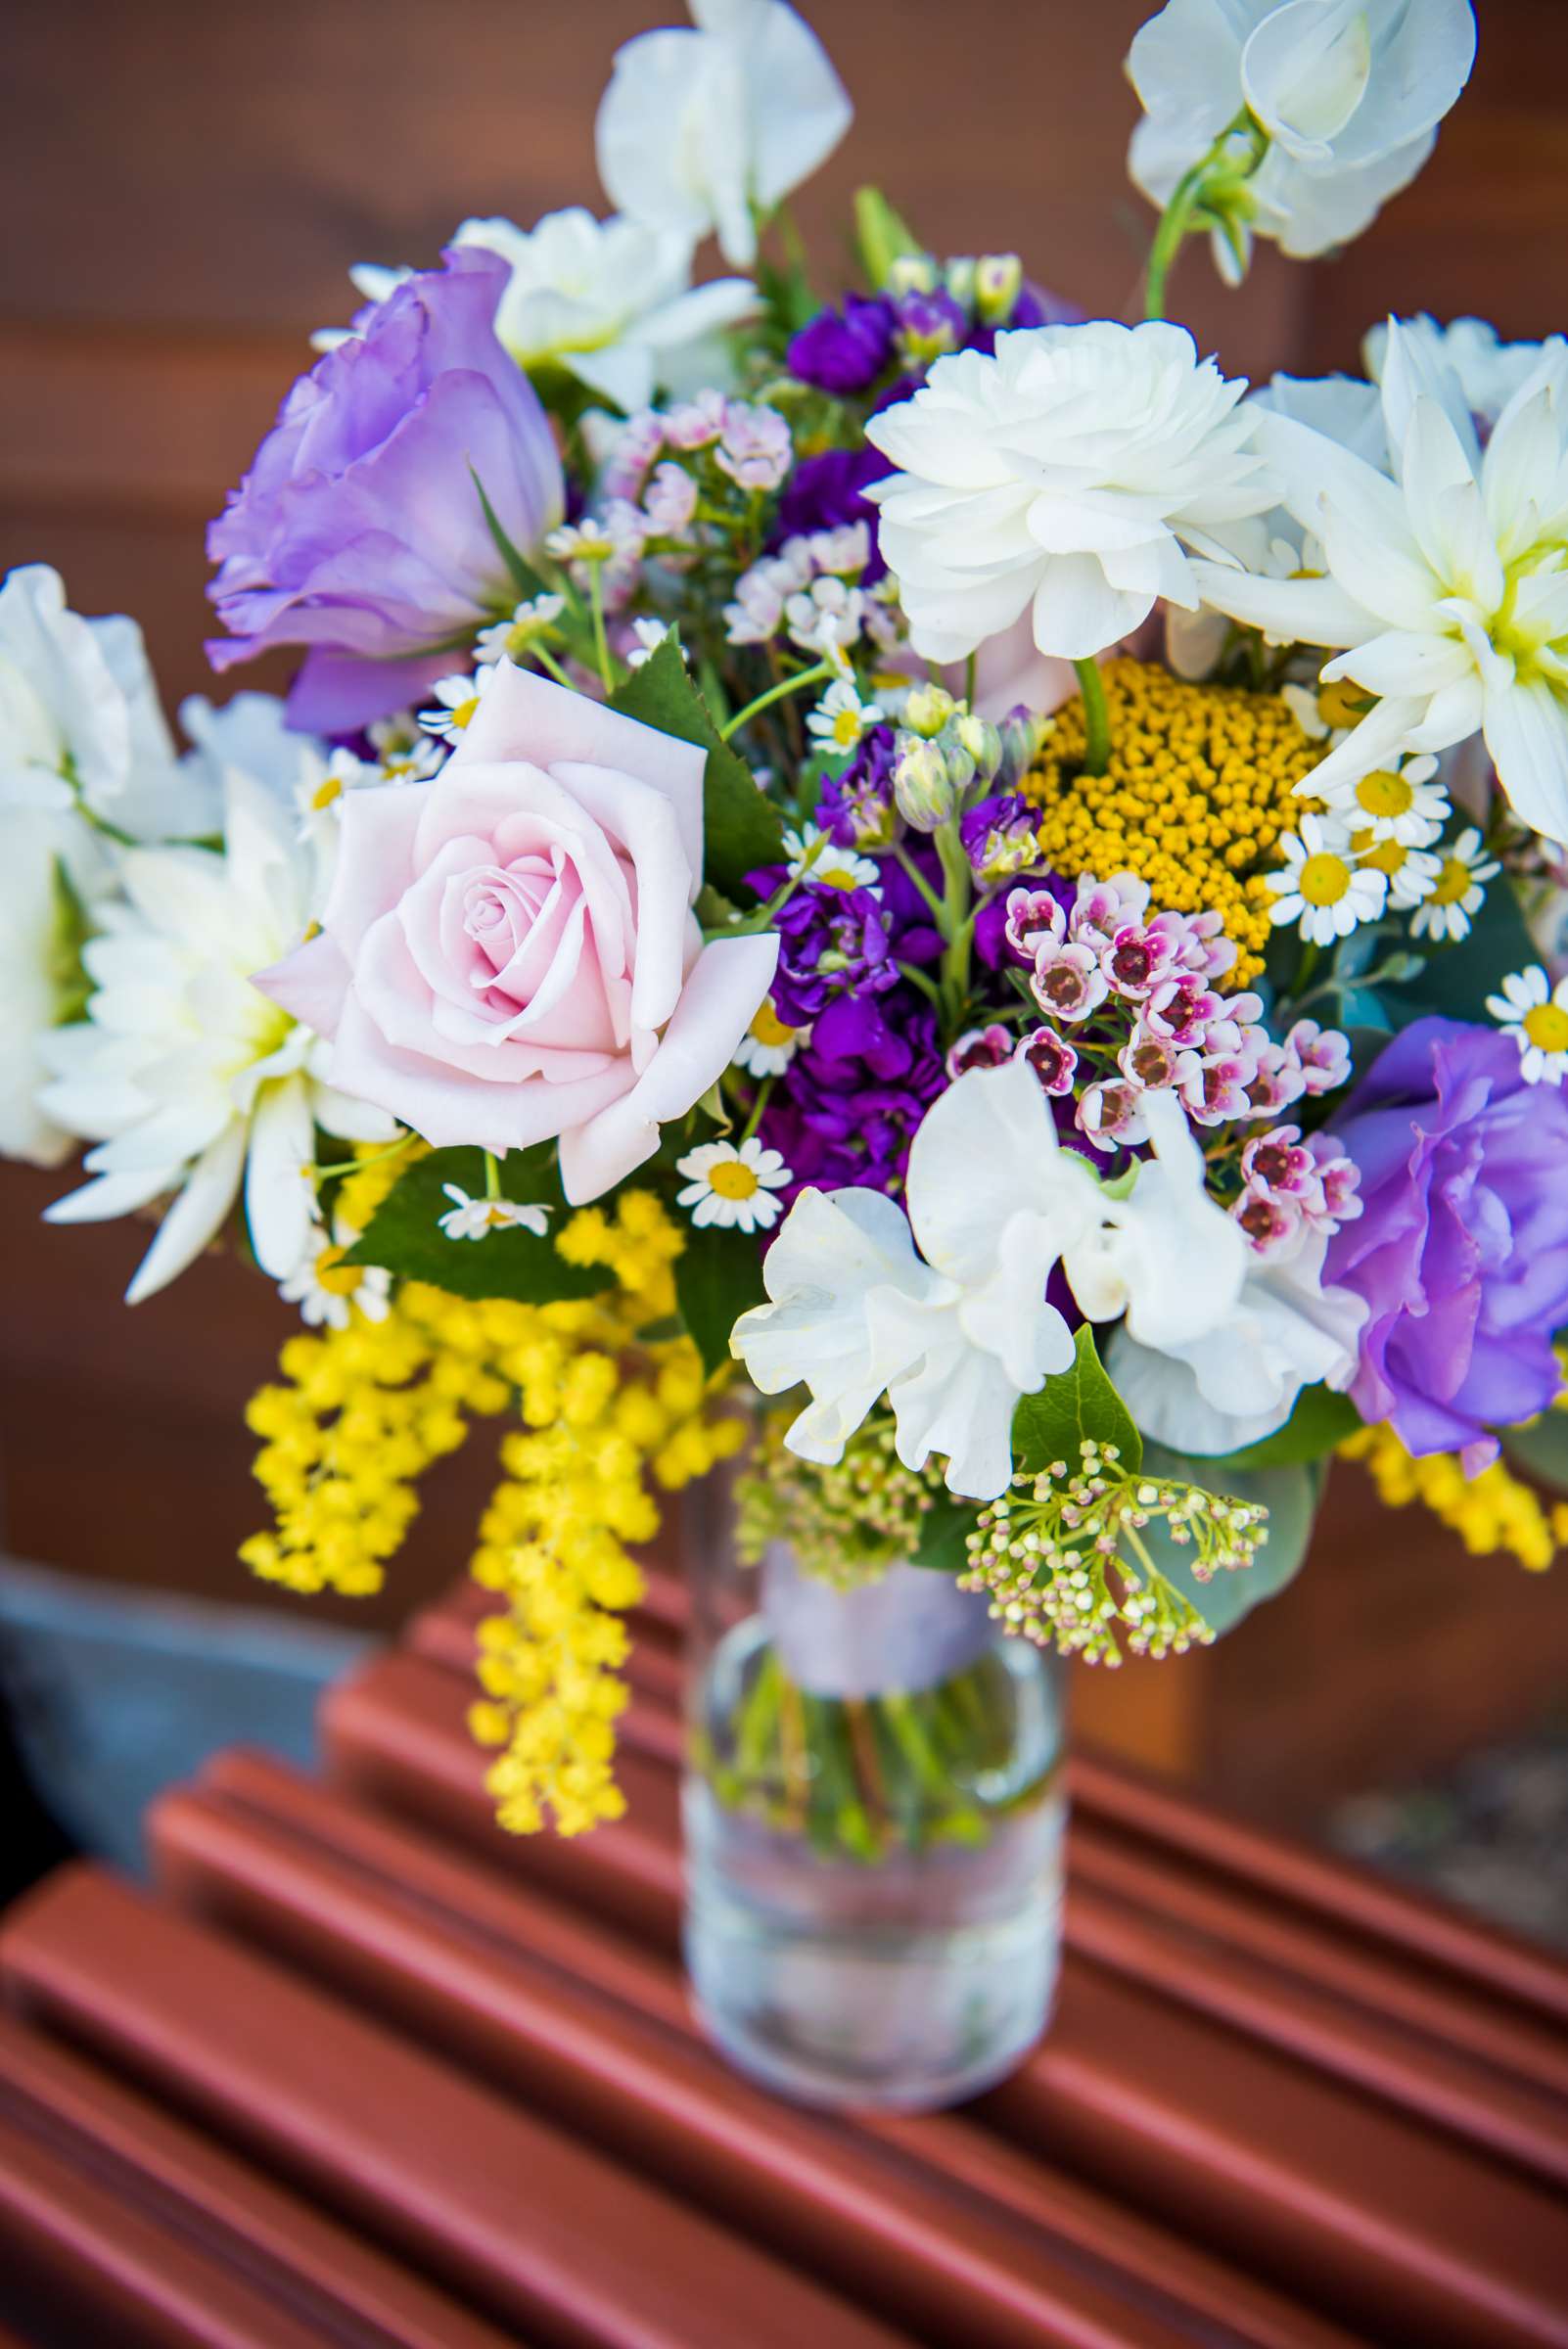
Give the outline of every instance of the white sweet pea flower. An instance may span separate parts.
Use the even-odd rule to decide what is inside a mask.
[[[757,254],[756,215],[764,214],[818,168],[848,130],[853,109],[813,30],[782,0],[689,0],[693,26],[649,31],[620,48],[596,119],[599,177],[617,207],[633,220],[679,231],[694,242],[715,232],[727,261],[749,267]]]
[[[82,959],[95,988],[84,1021],[45,1036],[39,1049],[53,1079],[40,1095],[41,1111],[68,1131],[95,1142],[84,1163],[94,1179],[47,1210],[49,1221],[74,1223],[115,1218],[175,1195],[126,1295],[133,1304],[167,1284],[197,1257],[225,1223],[243,1185],[251,1241],[263,1270],[286,1279],[306,1251],[313,1220],[314,1127],[347,1139],[391,1140],[397,1128],[385,1114],[338,1093],[316,1077],[317,1038],[252,987],[249,976],[297,945],[313,909],[314,860],[297,837],[291,811],[256,781],[230,768],[225,787],[224,849],[137,849],[119,859],[127,901],[107,906]]]
[[[995,1498],[1012,1475],[1011,1425],[1018,1399],[1071,1364],[1074,1345],[1062,1315],[1045,1298],[1046,1281],[1059,1260],[1082,1308],[1093,1317],[1122,1315],[1148,1344],[1190,1343],[1224,1319],[1241,1288],[1247,1247],[1238,1228],[1203,1190],[1203,1162],[1175,1100],[1151,1095],[1156,1158],[1139,1169],[1127,1198],[1108,1194],[1081,1155],[1061,1149],[1047,1102],[1025,1064],[963,1074],[926,1114],[910,1153],[905,1214],[879,1192],[801,1193],[763,1266],[770,1304],[740,1316],[731,1348],[765,1394],[805,1383],[813,1397],[785,1439],[802,1457],[833,1462],[884,1391],[895,1413],[899,1457],[916,1469],[934,1452],[946,1456],[948,1489],[971,1498]]]
[[[1561,552],[1568,500],[1568,345],[1558,337],[1544,345],[1539,365],[1508,403],[1482,453],[1457,382],[1432,363],[1428,346],[1392,324],[1381,394],[1395,480],[1286,416],[1263,414],[1257,420],[1258,440],[1284,483],[1285,506],[1321,543],[1327,576],[1269,579],[1205,561],[1194,566],[1204,597],[1213,607],[1276,637],[1337,649],[1324,679],[1349,679],[1378,702],[1309,778],[1312,794],[1323,795],[1408,751],[1439,753],[1481,731],[1505,795],[1521,820],[1552,841],[1568,842],[1568,576]]]
[[[930,661],[959,661],[1029,612],[1038,651],[1074,660],[1095,656],[1139,626],[1160,599],[1193,610],[1200,601],[1185,547],[1223,557],[1228,551],[1226,529],[1274,505],[1278,491],[1252,445],[1254,416],[1239,405],[1246,385],[1224,380],[1180,327],[1095,322],[1000,334],[993,356],[968,350],[940,359],[920,392],[869,421],[865,437],[901,470],[864,491],[882,510],[880,544],[899,582],[914,648]]]
[[[138,839],[199,835],[211,811],[201,768],[177,761],[137,625],[122,615],[87,620],[68,609],[62,577],[44,565],[16,569],[0,587],[0,805],[65,812],[78,807],[91,821]]]
[[[1465,87],[1475,53],[1475,23],[1466,0],[1171,0],[1133,39],[1126,68],[1146,114],[1131,137],[1128,167],[1136,185],[1162,208],[1232,125],[1268,139],[1263,159],[1244,180],[1224,189],[1230,232],[1217,224],[1213,239],[1217,267],[1232,282],[1241,272],[1252,233],[1273,241],[1295,258],[1318,254],[1362,233],[1385,201],[1412,180],[1433,149],[1437,125]]]
[[[627,413],[648,405],[659,389],[676,397],[715,381],[724,366],[722,331],[756,314],[760,299],[751,279],[732,277],[691,287],[695,233],[688,227],[613,216],[602,221],[579,206],[546,213],[528,231],[503,218],[469,219],[456,230],[452,243],[483,247],[506,259],[512,272],[494,318],[497,338],[527,371],[556,364]]]
[[[1144,1435],[1175,1451],[1200,1457],[1225,1453],[1263,1440],[1286,1424],[1304,1386],[1322,1382],[1343,1391],[1358,1367],[1357,1340],[1368,1309],[1355,1292],[1321,1282],[1327,1237],[1305,1226],[1295,1251],[1249,1260],[1242,1290],[1223,1320],[1196,1340],[1152,1346],[1129,1325],[1111,1337],[1106,1365]]]
[[[1460,317],[1445,327],[1423,312],[1403,323],[1403,333],[1426,345],[1432,366],[1449,368],[1457,380],[1470,414],[1490,429],[1540,362],[1543,346],[1539,342],[1500,343],[1496,327],[1474,317]],[[1374,383],[1381,379],[1388,347],[1388,323],[1380,321],[1369,330],[1361,345],[1364,363]]]

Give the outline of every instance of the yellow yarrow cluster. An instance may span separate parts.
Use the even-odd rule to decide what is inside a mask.
[[[1454,1454],[1411,1457],[1392,1428],[1385,1424],[1359,1430],[1339,1447],[1343,1456],[1363,1461],[1385,1505],[1401,1507],[1418,1499],[1476,1555],[1507,1553],[1533,1572],[1550,1567],[1557,1549],[1568,1543],[1568,1503],[1545,1504],[1535,1489],[1498,1460],[1467,1480]]]
[[[1112,745],[1109,769],[1098,777],[1081,772],[1085,741],[1082,700],[1064,705],[1022,790],[1041,806],[1040,841],[1044,862],[1064,877],[1130,871],[1148,882],[1156,909],[1219,912],[1238,954],[1231,981],[1241,985],[1260,972],[1269,932],[1269,896],[1264,882],[1281,834],[1296,827],[1306,803],[1292,795],[1323,755],[1280,697],[1222,685],[1189,683],[1155,665],[1120,658],[1102,668]]]
[[[284,1382],[263,1388],[250,1405],[250,1424],[264,1440],[255,1470],[273,1505],[276,1528],[245,1544],[242,1555],[257,1573],[300,1590],[373,1591],[418,1507],[414,1482],[431,1461],[462,1442],[471,1419],[517,1408],[525,1425],[501,1443],[503,1477],[483,1519],[472,1573],[507,1606],[479,1626],[481,1700],[470,1712],[472,1733],[498,1752],[486,1778],[502,1824],[520,1833],[539,1828],[547,1806],[560,1832],[576,1833],[623,1809],[610,1771],[627,1634],[619,1616],[642,1596],[642,1577],[627,1545],[651,1541],[661,1522],[648,1481],[670,1491],[707,1472],[744,1441],[741,1422],[718,1411],[694,1344],[683,1333],[651,1341],[640,1333],[669,1322],[675,1303],[671,1266],[684,1237],[652,1194],[630,1192],[614,1215],[583,1209],[566,1223],[555,1243],[570,1263],[605,1268],[607,1290],[593,1299],[530,1305],[497,1299],[472,1303],[417,1282],[401,1285],[383,1323],[354,1314],[346,1328],[290,1339],[280,1359]],[[376,1166],[350,1176],[353,1221],[374,1212]]]

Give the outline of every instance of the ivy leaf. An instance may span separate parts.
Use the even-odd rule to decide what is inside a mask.
[[[736,1230],[711,1225],[688,1227],[685,1246],[672,1267],[679,1313],[701,1356],[707,1374],[730,1361],[730,1332],[739,1314],[766,1298],[756,1237]]]
[[[783,860],[782,823],[778,808],[760,791],[746,762],[722,740],[698,688],[687,671],[672,632],[610,698],[611,709],[707,752],[704,794],[704,878],[732,900],[751,899],[745,877],[751,870]]]
[[[1047,1379],[1038,1393],[1021,1398],[1013,1419],[1012,1442],[1015,1464],[1020,1472],[1037,1474],[1057,1459],[1076,1469],[1084,1440],[1117,1446],[1122,1467],[1135,1472],[1142,1459],[1142,1440],[1132,1417],[1098,1358],[1091,1326],[1084,1322],[1077,1332],[1073,1368]]]
[[[492,1231],[479,1242],[449,1239],[438,1221],[452,1206],[442,1187],[449,1181],[473,1197],[483,1196],[485,1182],[484,1153],[472,1147],[436,1151],[408,1169],[346,1257],[348,1263],[383,1267],[398,1278],[422,1281],[470,1300],[494,1299],[540,1303],[596,1296],[610,1283],[606,1267],[571,1266],[558,1252],[552,1241],[516,1227]],[[564,1205],[553,1144],[546,1143],[501,1162],[502,1195],[522,1204]]]
[[[1193,1545],[1178,1545],[1170,1539],[1164,1519],[1154,1517],[1140,1536],[1160,1573],[1174,1586],[1218,1635],[1229,1632],[1259,1604],[1278,1594],[1301,1569],[1310,1544],[1325,1475],[1324,1468],[1300,1462],[1234,1474],[1224,1462],[1177,1454],[1150,1443],[1142,1464],[1153,1478],[1171,1478],[1248,1502],[1260,1502],[1268,1509],[1268,1536],[1249,1566],[1219,1570],[1205,1583],[1192,1573]]]
[[[1363,1424],[1349,1398],[1321,1385],[1303,1389],[1287,1422],[1271,1435],[1228,1454],[1199,1459],[1193,1463],[1201,1473],[1190,1481],[1203,1482],[1207,1476],[1223,1480],[1232,1474],[1284,1465],[1308,1463],[1321,1458]]]

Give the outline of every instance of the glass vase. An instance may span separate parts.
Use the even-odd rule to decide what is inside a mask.
[[[999,1633],[985,1596],[960,1590],[950,1575],[896,1564],[877,1581],[847,1589],[803,1573],[789,1544],[775,1542],[757,1568],[740,1565],[723,1527],[710,1519],[693,1542],[687,1764],[683,1791],[686,1861],[685,1957],[696,2008],[709,2035],[739,2069],[777,2093],[815,2104],[928,2111],[958,2101],[1007,2074],[1038,2040],[1048,2018],[1059,1967],[1063,1826],[1061,1669],[1052,1655]]]

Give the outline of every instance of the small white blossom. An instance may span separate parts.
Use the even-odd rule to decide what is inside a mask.
[[[787,1069],[802,1045],[809,1041],[810,1028],[794,1029],[780,1019],[769,996],[764,998],[735,1052],[734,1064],[753,1076],[759,1078],[780,1075]]]
[[[627,668],[634,669],[645,665],[669,638],[669,628],[666,622],[646,617],[637,617],[630,622],[631,647],[624,655]],[[683,665],[690,666],[686,648],[676,638],[677,647]]]
[[[521,1228],[542,1239],[547,1235],[549,1208],[540,1204],[522,1204],[500,1197],[472,1197],[455,1183],[442,1183],[443,1194],[454,1204],[437,1220],[440,1230],[452,1241],[480,1241],[496,1230]]]
[[[1398,911],[1410,911],[1426,899],[1437,886],[1442,872],[1442,857],[1423,847],[1408,847],[1392,840],[1377,841],[1369,831],[1355,831],[1349,844],[1359,865],[1381,872],[1387,881],[1389,908]]]
[[[481,665],[490,665],[506,657],[521,662],[534,645],[556,631],[556,623],[565,608],[565,598],[558,593],[544,593],[518,603],[509,619],[494,622],[478,632],[475,657]]]
[[[1527,1082],[1561,1084],[1568,1074],[1568,977],[1553,988],[1545,970],[1538,964],[1502,979],[1500,995],[1488,996],[1486,1009],[1519,1047],[1521,1072]]]
[[[791,1180],[791,1174],[780,1153],[752,1136],[737,1146],[725,1140],[700,1145],[676,1162],[676,1172],[687,1178],[685,1187],[676,1194],[676,1203],[690,1211],[693,1224],[700,1227],[737,1228],[749,1233],[771,1227],[781,1212],[781,1202],[774,1194]]]
[[[314,1224],[307,1235],[304,1251],[296,1267],[278,1285],[283,1301],[298,1305],[306,1326],[346,1329],[354,1310],[371,1322],[385,1320],[390,1311],[391,1277],[385,1268],[347,1264],[346,1255],[359,1235],[341,1226],[331,1239],[322,1227]]]
[[[419,724],[426,732],[450,745],[456,746],[472,719],[497,672],[495,666],[484,666],[472,672],[458,672],[437,681],[432,688],[436,705],[419,713]]]
[[[1426,848],[1438,839],[1452,809],[1447,789],[1432,780],[1438,772],[1438,760],[1430,755],[1404,760],[1333,786],[1321,794],[1331,814],[1357,833],[1366,832],[1373,842],[1390,841],[1413,848]]]
[[[835,576],[822,576],[808,587],[789,596],[784,607],[784,619],[791,641],[801,649],[847,669],[844,655],[860,638],[865,601],[861,590]]]
[[[851,756],[870,728],[883,721],[885,713],[878,701],[862,701],[855,685],[852,680],[839,680],[830,685],[807,719],[807,731],[819,748],[837,757]]]
[[[551,530],[544,539],[545,550],[558,560],[591,564],[609,561],[619,550],[617,537],[603,518],[590,516],[576,524],[563,525]]]
[[[874,861],[852,849],[841,848],[813,822],[807,821],[798,829],[787,829],[782,836],[790,879],[809,878],[812,882],[848,892],[859,888],[880,890],[882,874]]]
[[[1500,864],[1487,855],[1479,830],[1472,826],[1465,828],[1450,846],[1442,860],[1440,873],[1431,891],[1417,907],[1411,922],[1411,935],[1457,943],[1468,936],[1474,917],[1484,902],[1487,883],[1499,874]]]
[[[1284,835],[1278,845],[1286,866],[1267,877],[1267,885],[1276,898],[1270,916],[1274,926],[1298,925],[1304,941],[1324,946],[1382,915],[1387,898],[1387,877],[1377,868],[1353,864],[1349,840],[1342,827],[1311,813],[1302,818],[1300,833]]]

